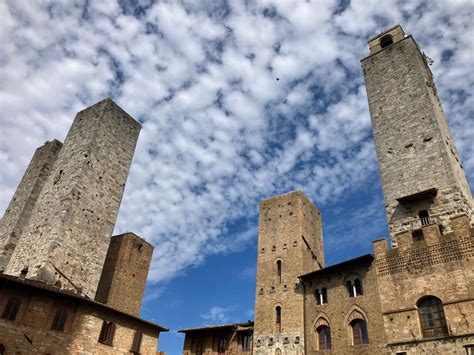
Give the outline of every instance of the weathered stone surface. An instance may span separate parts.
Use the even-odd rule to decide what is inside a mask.
[[[362,64],[366,85],[373,130],[385,201],[387,217],[392,238],[398,233],[411,229],[418,218],[419,211],[426,210],[433,217],[446,233],[451,231],[450,218],[464,213],[471,217],[473,206],[471,193],[438,96],[431,72],[422,53],[411,36],[403,37],[400,25],[396,27],[375,37],[369,43],[372,55],[362,60]],[[401,198],[416,194],[431,189],[437,189],[436,196],[415,198],[401,203]],[[379,41],[386,35],[392,35],[394,43],[384,48],[380,48]]]
[[[278,349],[284,354],[304,354],[304,290],[299,281],[298,276],[316,270],[324,266],[324,260],[321,218],[319,210],[300,192],[292,192],[265,200],[260,203],[260,210],[256,294],[255,311],[254,354],[273,354]],[[276,307],[281,307],[281,327],[276,324]],[[281,277],[278,273],[277,261],[281,261]]]
[[[121,311],[135,316],[139,316],[144,290],[154,247],[141,238],[132,233],[126,233],[112,237],[105,262],[95,299],[101,302]]]
[[[46,181],[50,174],[62,145],[60,141],[54,140],[51,142],[47,142],[36,150],[13,197],[0,222],[0,272],[5,269],[24,229],[28,224],[39,195]]]
[[[6,348],[6,354],[130,354],[135,332],[142,332],[142,339],[140,345],[140,354],[156,354],[158,339],[160,330],[155,326],[149,325],[142,321],[128,316],[107,308],[78,299],[28,286],[0,280],[0,315],[11,297],[17,297],[22,301],[15,320],[7,320],[0,317],[0,343]],[[115,335],[111,346],[99,342],[99,337],[104,320],[115,323],[116,327]],[[67,310],[67,317],[63,331],[53,330],[52,326],[56,311],[61,308]]]
[[[141,125],[110,100],[106,99],[78,113],[70,130],[52,171],[43,188],[33,211],[29,224],[24,230],[6,269],[7,274],[19,276],[23,273],[27,278],[46,282],[63,288],[76,290],[89,297],[94,298],[117,215]]]

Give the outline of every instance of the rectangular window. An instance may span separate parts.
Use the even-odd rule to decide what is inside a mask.
[[[142,332],[138,331],[136,331],[134,335],[133,341],[130,352],[137,354],[140,352],[141,343],[142,339]]]

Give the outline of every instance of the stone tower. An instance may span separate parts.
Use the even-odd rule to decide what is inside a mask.
[[[276,354],[279,349],[282,354],[304,354],[304,292],[299,282],[298,277],[306,273],[314,271],[324,266],[324,261],[321,216],[319,210],[306,198],[302,192],[293,192],[261,201],[260,207],[256,292],[254,336],[254,354]]]
[[[123,312],[136,316],[139,315],[146,282],[153,251],[154,247],[143,239],[132,233],[126,233],[112,237],[95,299],[100,302],[108,305]]]
[[[397,245],[397,234],[409,231],[414,232],[414,238],[421,237],[416,233],[426,225],[436,225],[444,235],[452,230],[451,218],[462,215],[472,216],[473,203],[471,193],[442,108],[427,60],[412,36],[405,36],[401,26],[397,25],[369,40],[370,55],[362,60],[376,149],[383,187],[386,211],[392,242]]]
[[[36,203],[44,184],[49,176],[62,145],[60,141],[54,140],[51,142],[47,142],[36,150],[13,197],[0,222],[0,272],[4,271],[17,244],[19,238],[30,219],[32,211]]]
[[[54,167],[39,196],[28,225],[24,230],[6,268],[5,273],[41,281],[78,292],[90,298],[94,298],[105,259],[141,126],[110,99],[106,99],[78,113],[55,162]]]

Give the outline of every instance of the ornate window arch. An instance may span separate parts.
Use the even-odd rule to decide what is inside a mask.
[[[425,296],[418,301],[417,305],[422,333],[424,338],[429,338],[449,335],[449,333],[446,320],[442,301],[438,298],[434,296]]]
[[[367,317],[363,309],[357,305],[353,305],[348,312],[347,320],[349,335],[349,339],[351,339],[351,345],[357,345],[368,344],[369,342],[367,327]]]
[[[317,319],[317,320],[314,324],[313,328],[316,334],[317,350],[331,350],[331,328],[328,320],[326,316],[321,314]]]
[[[328,304],[328,296],[327,287],[325,286],[319,286],[321,287],[317,287],[314,291],[314,294],[316,302],[316,305]]]

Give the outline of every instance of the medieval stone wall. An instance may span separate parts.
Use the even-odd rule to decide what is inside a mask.
[[[154,329],[138,321],[116,313],[110,310],[104,309],[59,295],[54,296],[39,290],[33,290],[21,287],[8,286],[3,284],[0,290],[0,314],[2,313],[9,298],[14,296],[21,298],[21,305],[15,321],[0,318],[0,343],[6,347],[6,354],[78,354],[130,354],[134,336],[137,330],[143,332],[140,353],[147,354],[156,354],[159,333]],[[116,330],[113,343],[110,347],[98,341],[102,326],[104,320],[116,323]],[[64,331],[57,331],[51,329],[55,313],[58,308],[67,308],[68,315]]]
[[[374,354],[382,352],[384,344],[383,319],[381,313],[375,268],[370,257],[369,259],[345,263],[344,265],[332,267],[326,271],[322,270],[304,279],[305,297],[305,326],[306,354],[326,354],[326,350],[319,350],[317,331],[321,325],[330,326],[331,342],[331,354]],[[355,319],[362,319],[366,321],[367,325],[369,344],[354,345],[352,330],[350,322]],[[355,297],[350,297],[346,285],[346,280],[353,280],[357,278],[362,281],[363,294]],[[315,296],[316,290],[321,290],[327,288],[327,303],[318,305]]]
[[[96,300],[121,311],[135,316],[139,315],[148,273],[154,247],[141,238],[132,233],[126,233],[124,234],[112,237],[96,295]]]
[[[380,172],[382,180],[387,216],[392,237],[399,232],[409,229],[411,221],[416,218],[419,210],[428,209],[431,215],[436,215],[446,232],[450,231],[449,219],[458,213],[471,215],[472,205],[471,194],[445,118],[428,65],[417,45],[411,36],[405,37],[397,36],[394,43],[383,49],[379,49],[362,61],[362,65],[365,79]],[[396,199],[434,188],[439,189],[435,201],[422,201],[417,205],[402,205]],[[373,46],[382,36],[372,39]]]
[[[19,238],[30,220],[32,212],[42,189],[52,169],[62,145],[60,141],[54,140],[51,142],[47,142],[42,146],[37,149],[25,172],[15,193],[0,222],[0,271],[4,271],[16,246]]]
[[[52,171],[42,190],[28,226],[23,232],[6,270],[9,275],[20,276],[23,272],[28,279],[40,280],[64,288],[73,289],[89,297],[94,298],[117,215],[138,136],[141,127],[138,123],[108,98],[78,113],[70,130]]]
[[[252,341],[251,339],[250,350],[244,350],[242,346],[242,340],[244,335],[250,335],[252,340],[252,332],[237,332],[232,329],[217,329],[215,330],[204,330],[201,332],[196,332],[186,333],[183,351],[183,355],[192,355],[197,354],[197,349],[198,343],[202,343],[202,354],[210,355],[213,354],[218,354],[218,343],[220,339],[225,339],[227,345],[226,354],[244,355],[248,355],[252,353]]]
[[[304,350],[304,335],[303,331],[304,319],[304,293],[299,281],[298,276],[318,269],[324,265],[321,218],[320,213],[301,192],[292,192],[287,194],[263,200],[260,205],[259,236],[257,270],[255,315],[254,354],[268,354],[280,350],[282,354],[302,354]],[[281,308],[281,324],[277,324],[276,307]],[[281,262],[281,276],[278,272],[278,262]]]

